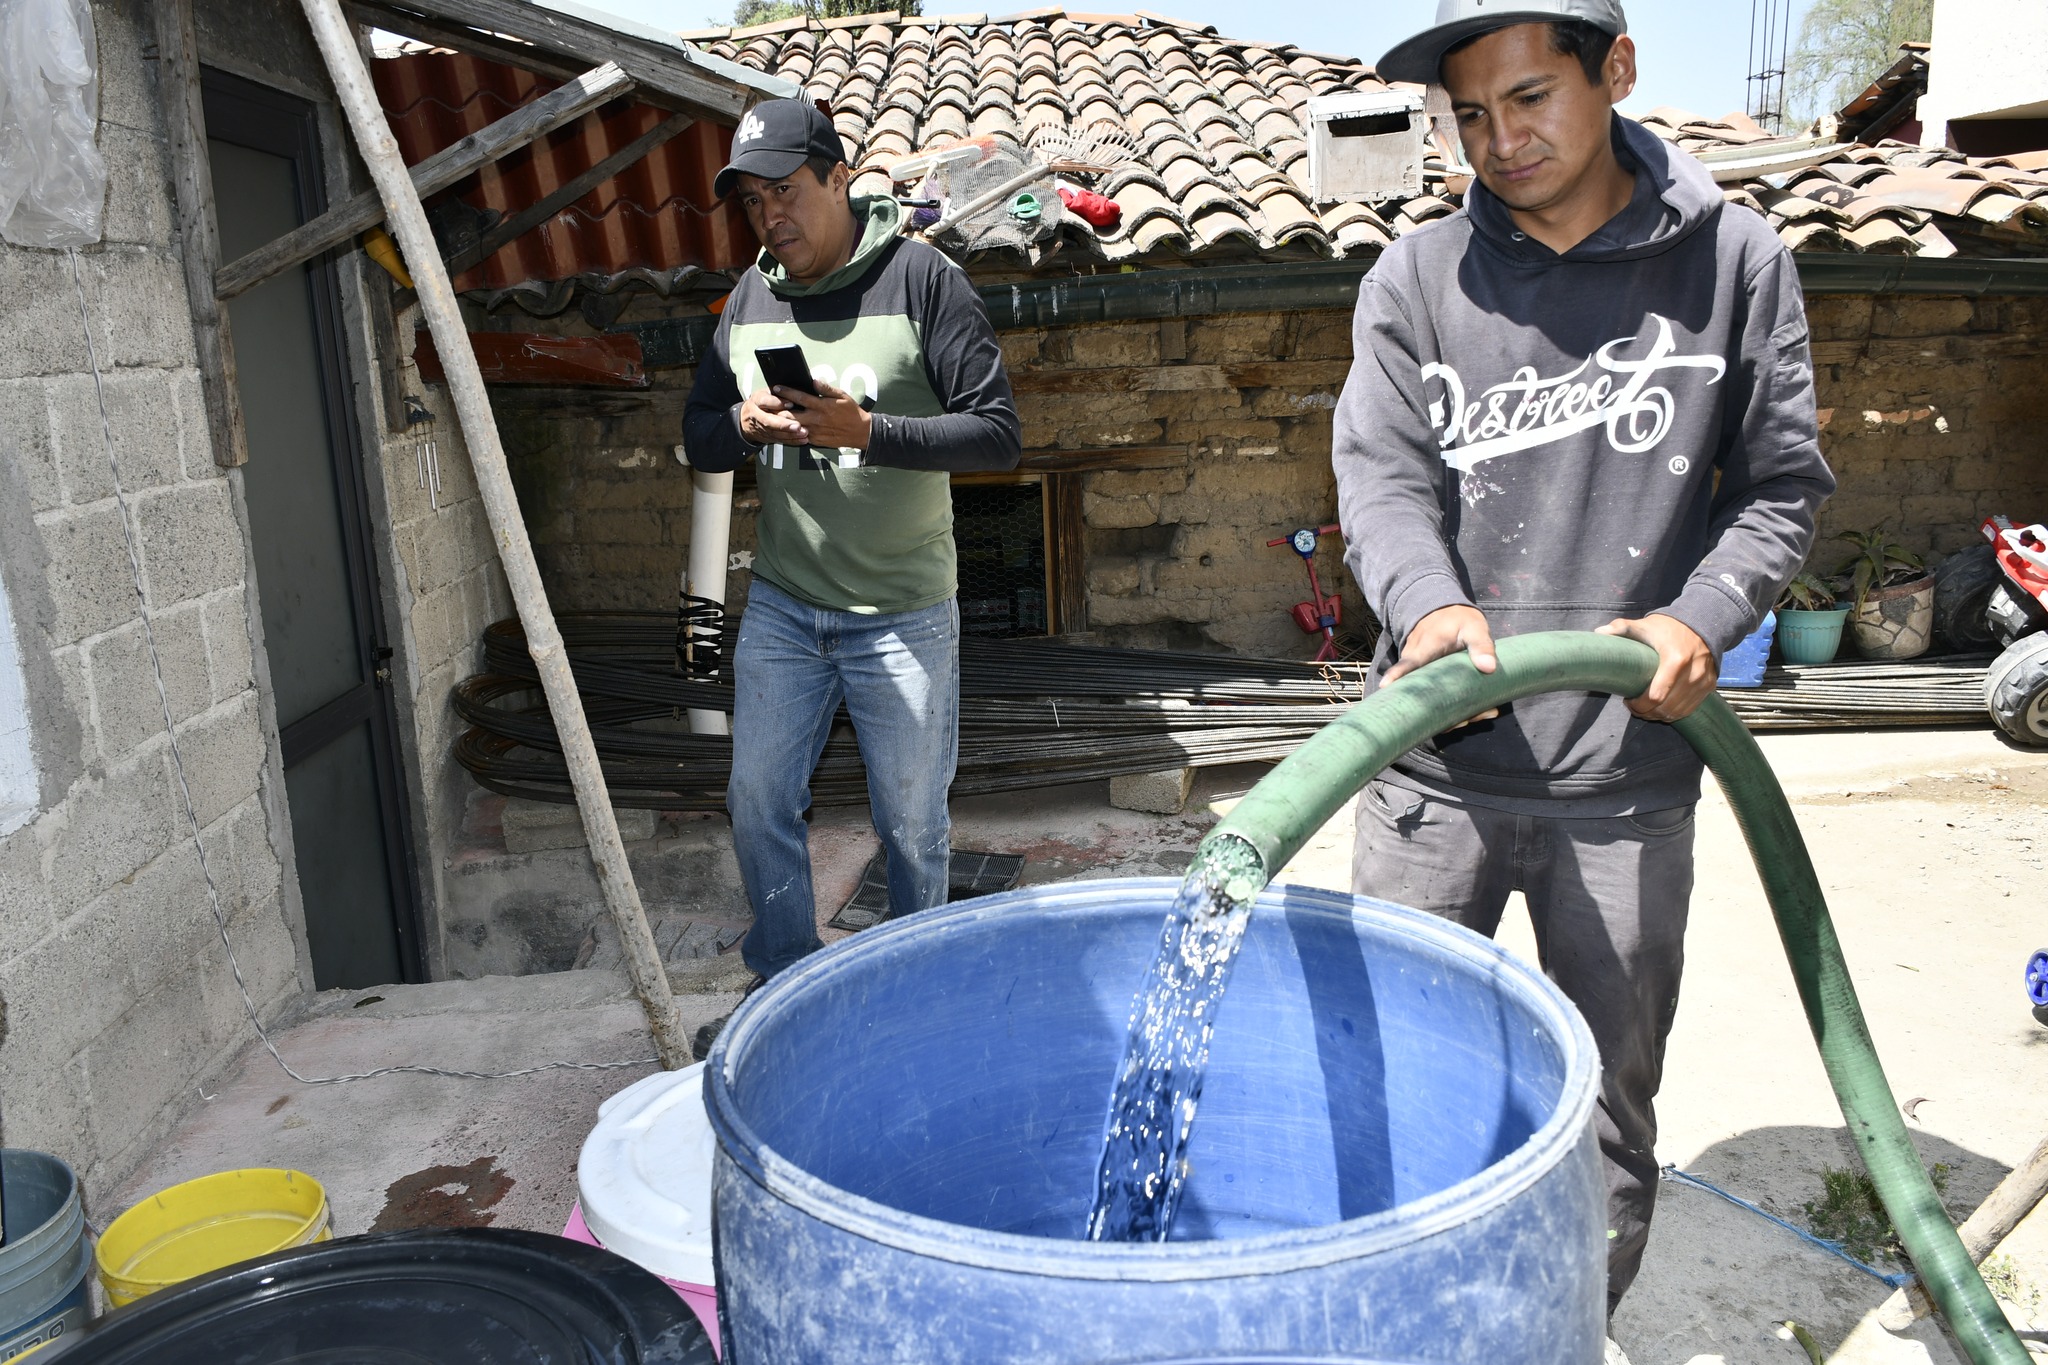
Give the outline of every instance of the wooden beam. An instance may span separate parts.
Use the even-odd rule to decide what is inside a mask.
[[[605,103],[632,92],[635,84],[618,66],[608,63],[584,74],[420,162],[409,171],[415,193],[422,198],[437,193],[487,165],[568,124]],[[225,301],[280,273],[354,239],[357,234],[385,220],[385,210],[376,193],[364,191],[291,232],[221,268],[214,277],[214,296]]]
[[[1168,468],[1184,465],[1190,456],[1187,445],[1142,446],[1025,450],[1019,466],[1021,470],[1061,474],[1116,470],[1134,470]]]
[[[1082,479],[1078,474],[1061,473],[1048,475],[1043,483],[1044,521],[1047,554],[1048,632],[1054,635],[1076,634],[1088,629]]]
[[[764,94],[696,64],[681,48],[626,33],[596,21],[524,0],[403,0],[403,8],[440,21],[522,38],[557,55],[591,63],[615,61],[642,86],[679,102],[683,107],[730,126]]]
[[[164,106],[180,234],[182,260],[194,328],[195,345],[214,461],[222,467],[240,467],[248,461],[246,434],[241,415],[232,338],[228,321],[215,294],[213,278],[219,255],[204,119],[195,27],[190,0],[155,0],[159,90]]]
[[[586,69],[588,64],[556,57],[533,45],[463,27],[439,24],[434,21],[375,3],[346,3],[345,12],[358,24],[520,69],[558,81],[570,80]]]
[[[457,251],[446,260],[449,275],[455,277],[483,261],[515,239],[550,220],[602,184],[644,159],[649,154],[696,122],[690,114],[675,114],[535,203],[511,215],[486,231],[474,246]]]

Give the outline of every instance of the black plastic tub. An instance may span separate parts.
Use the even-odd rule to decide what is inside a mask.
[[[715,1365],[708,1337],[675,1293],[654,1275],[603,1249],[537,1233],[484,1228],[412,1231],[350,1238],[294,1249],[223,1270],[117,1310],[56,1353],[65,1365],[558,1365]]]

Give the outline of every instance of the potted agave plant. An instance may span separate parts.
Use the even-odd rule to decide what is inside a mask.
[[[1779,650],[1786,663],[1817,664],[1830,662],[1836,655],[1851,608],[1837,605],[1835,590],[1826,580],[1810,572],[1802,572],[1795,577],[1780,596],[1776,608]]]
[[[1850,629],[1858,650],[1868,658],[1890,660],[1912,659],[1926,652],[1932,639],[1935,582],[1921,555],[1889,536],[1881,525],[1871,530],[1846,532],[1836,538],[1849,543],[1855,553],[1839,572],[1848,577],[1851,602]]]

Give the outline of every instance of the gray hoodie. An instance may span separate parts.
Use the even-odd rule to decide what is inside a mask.
[[[1663,613],[1690,625],[1719,656],[1753,630],[1811,547],[1817,508],[1835,485],[1819,450],[1804,298],[1789,253],[1755,212],[1729,207],[1704,167],[1630,119],[1615,118],[1615,148],[1637,179],[1632,203],[1594,235],[1562,256],[1516,230],[1506,206],[1475,182],[1463,211],[1395,242],[1363,282],[1354,323],[1355,361],[1335,416],[1334,461],[1349,565],[1387,631],[1374,667],[1377,680],[1419,619],[1448,604],[1478,605],[1496,637],[1551,630],[1589,630],[1614,618]],[[1698,798],[1701,763],[1671,727],[1634,720],[1619,698],[1553,693],[1515,703],[1506,714],[1426,743],[1395,765],[1387,780],[1419,792],[1499,809],[1560,816],[1610,816],[1682,806]]]

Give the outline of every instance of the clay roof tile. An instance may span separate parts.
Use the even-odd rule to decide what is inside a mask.
[[[1778,235],[1787,248],[1796,252],[1849,252],[1857,249],[1836,225],[1811,220],[1786,225],[1778,230]]]
[[[1847,238],[1864,252],[1878,254],[1913,254],[1917,246],[1907,228],[1894,218],[1886,216],[1877,216],[1849,230]]]
[[[1290,190],[1269,194],[1257,203],[1257,209],[1264,236],[1277,244],[1310,234],[1327,242],[1327,236],[1317,215],[1307,201]]]
[[[1070,12],[1055,8],[989,18],[984,15],[784,23],[710,39],[713,49],[802,80],[831,104],[843,135],[865,138],[869,156],[965,135],[1013,137],[1028,144],[1045,131],[1110,123],[1132,136],[1139,165],[1102,177],[1096,187],[1120,191],[1127,222],[1114,234],[1072,236],[1068,245],[1114,261],[1217,249],[1255,239],[1260,248],[1364,253],[1451,211],[1470,177],[1452,174],[1439,154],[1425,152],[1427,194],[1387,205],[1317,205],[1308,201],[1305,104],[1318,93],[1388,89],[1362,60],[1278,43],[1238,41],[1164,16]],[[1979,159],[1892,142],[1844,149],[1822,165],[1722,189],[1728,202],[1764,214],[1786,242],[1801,250],[1953,252],[1957,224],[1979,234],[2048,239],[2048,157]],[[1708,116],[1661,107],[1644,116],[1644,126],[1674,145],[1694,151],[1771,143],[1773,136],[1745,114]]]

